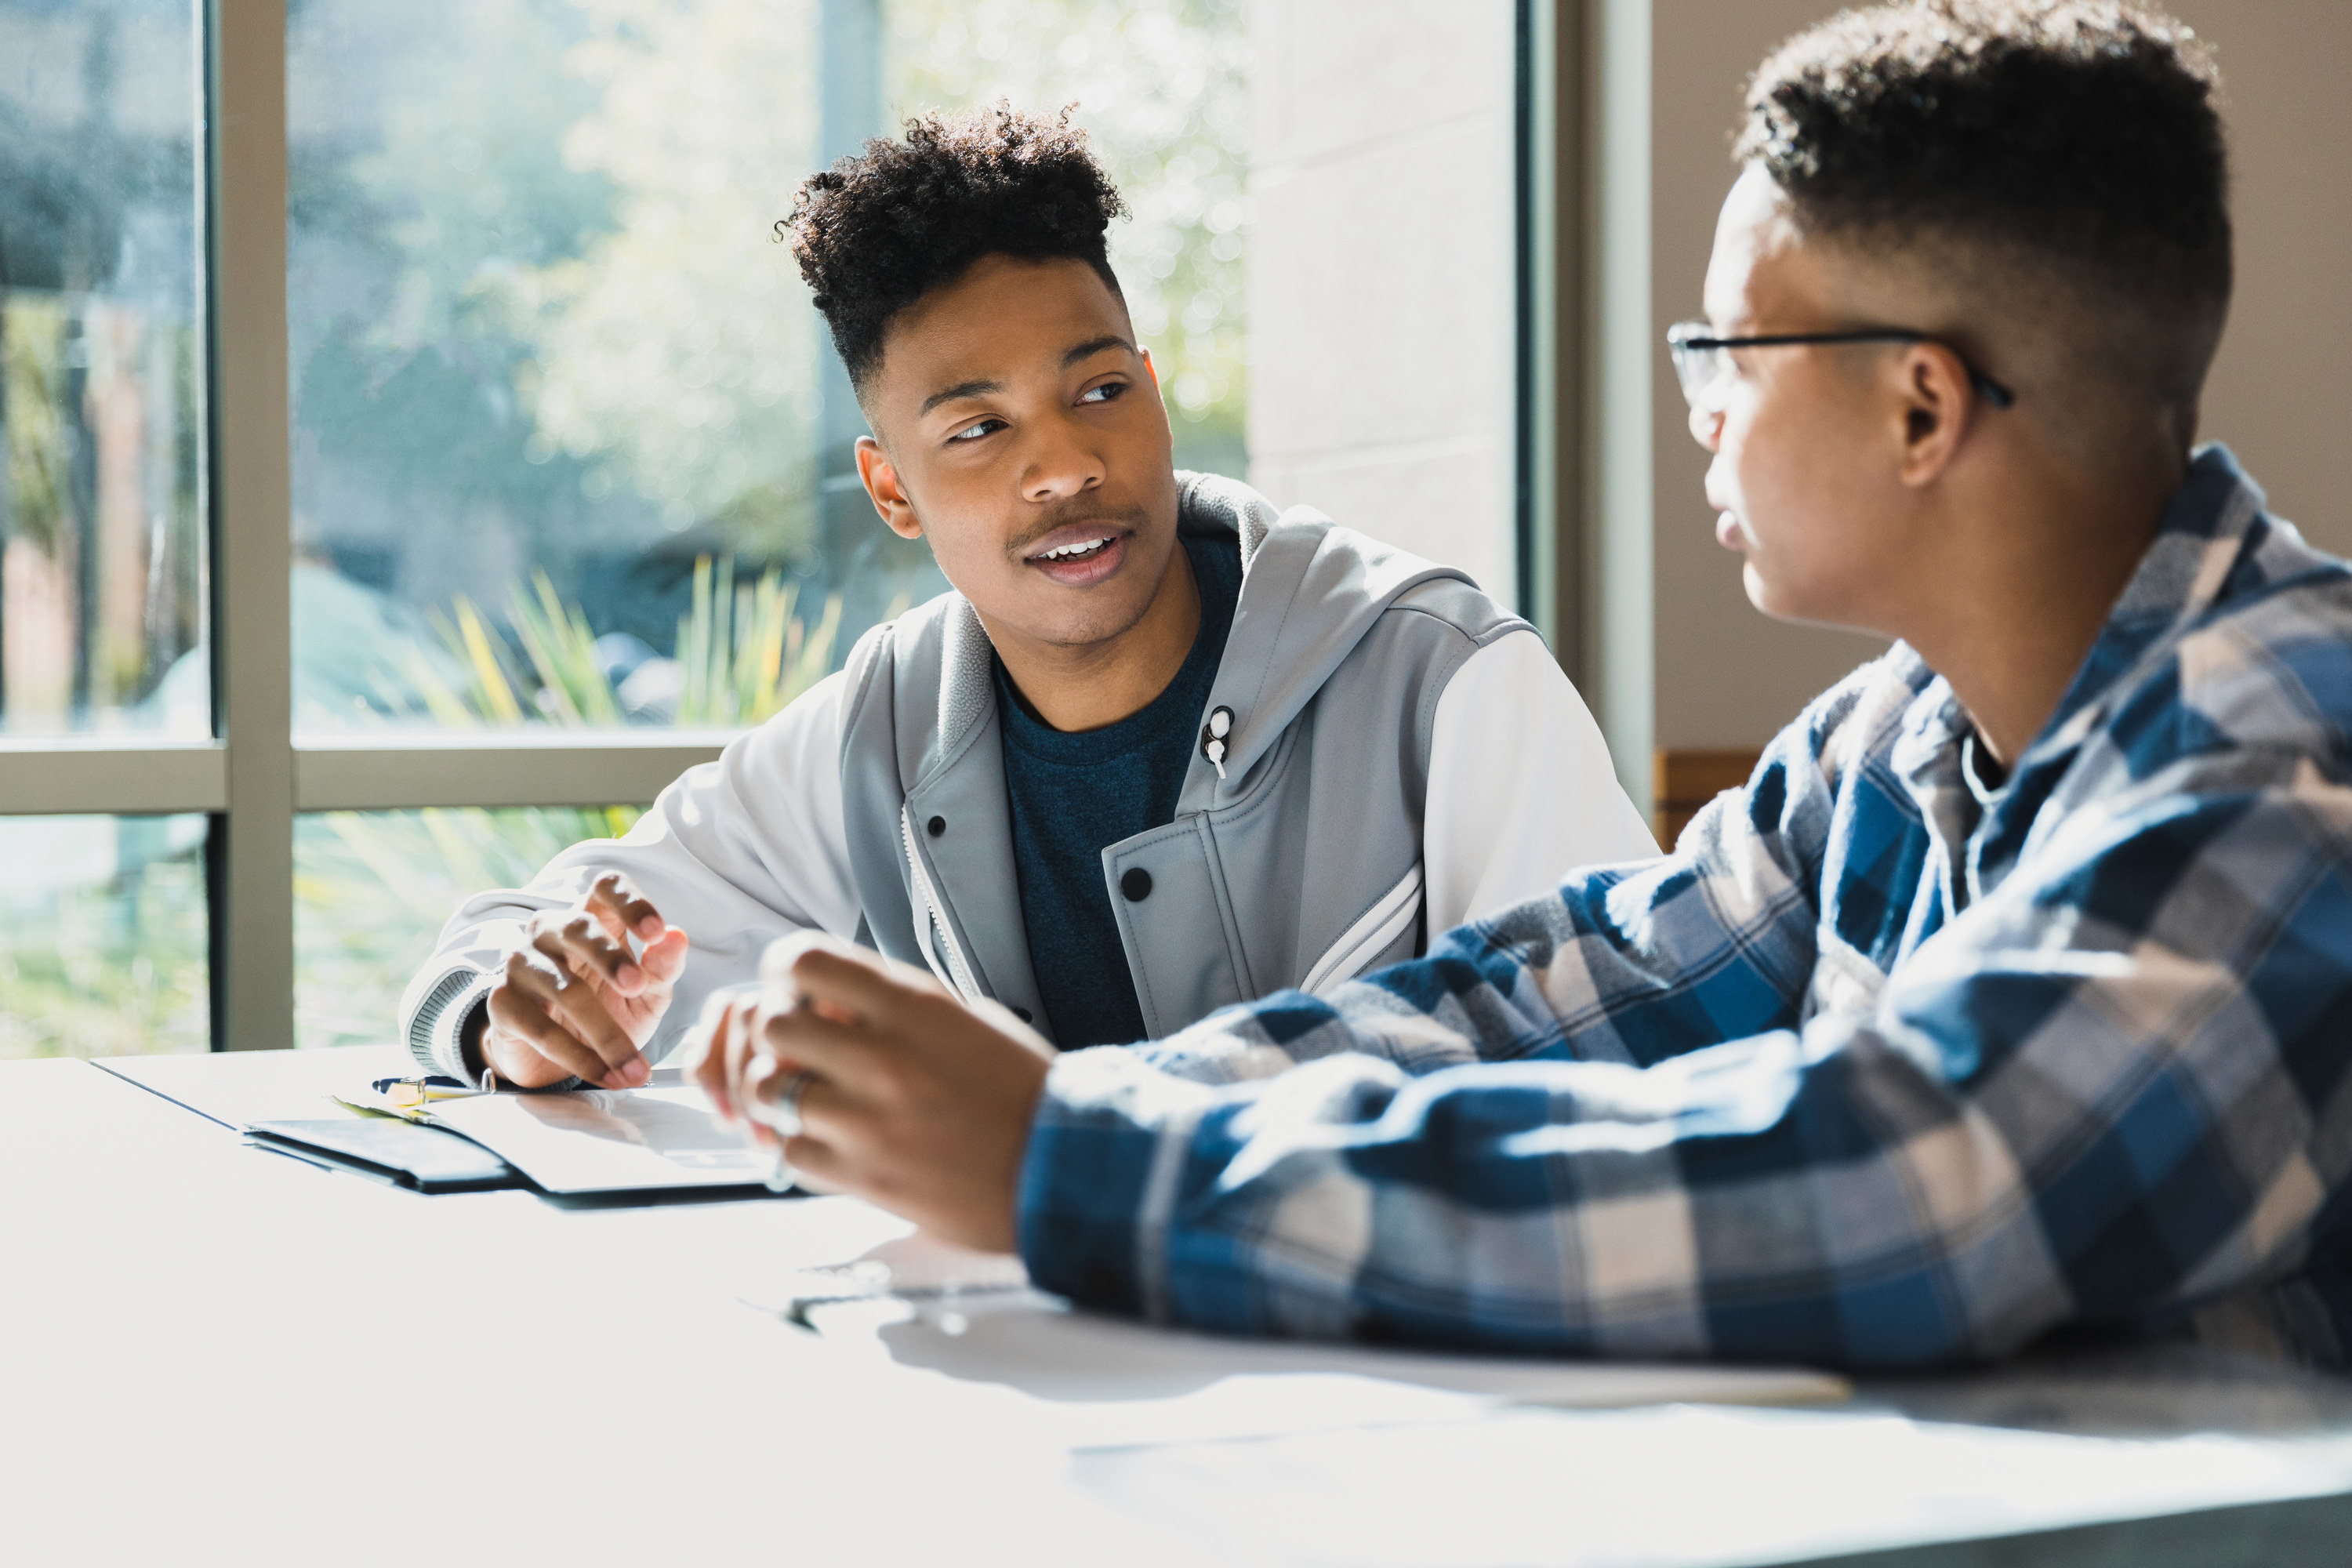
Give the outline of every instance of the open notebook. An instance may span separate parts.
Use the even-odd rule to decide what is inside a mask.
[[[676,1068],[656,1068],[648,1087],[631,1090],[581,1089],[567,1092],[467,1094],[439,1098],[403,1111],[419,1121],[459,1135],[490,1151],[546,1193],[564,1196],[721,1188],[764,1189],[775,1163],[710,1113],[699,1090],[686,1086]]]

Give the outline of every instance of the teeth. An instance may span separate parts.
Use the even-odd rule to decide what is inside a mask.
[[[1107,537],[1091,541],[1056,548],[1042,553],[1037,559],[1049,561],[1076,559],[1096,552],[1111,542]]]

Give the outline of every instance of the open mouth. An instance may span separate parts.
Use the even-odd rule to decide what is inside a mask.
[[[1114,542],[1114,536],[1106,535],[1098,539],[1060,546],[1030,558],[1043,562],[1077,561],[1097,554]]]
[[[1076,525],[1057,531],[1038,542],[1043,546],[1024,557],[1024,563],[1063,586],[1082,587],[1103,581],[1115,574],[1123,563],[1129,535],[1122,530],[1097,525]]]

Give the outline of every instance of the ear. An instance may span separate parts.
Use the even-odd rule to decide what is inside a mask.
[[[1160,390],[1160,381],[1157,372],[1156,364],[1148,347],[1140,347],[1138,351],[1156,391]]]
[[[1914,489],[1932,483],[1951,463],[1979,411],[1979,396],[1965,364],[1953,351],[1939,343],[1921,342],[1908,345],[1898,359],[1901,433],[1900,479]]]
[[[856,438],[856,454],[861,480],[882,521],[895,533],[907,540],[920,538],[924,531],[892,459],[879,442],[870,436]]]

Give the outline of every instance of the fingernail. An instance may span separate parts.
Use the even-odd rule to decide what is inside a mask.
[[[633,987],[643,979],[642,972],[635,963],[623,963],[614,970],[614,983],[623,987]]]
[[[665,931],[664,923],[657,916],[648,915],[640,920],[637,923],[636,929],[639,934],[648,939],[657,938]]]
[[[641,1058],[635,1058],[624,1065],[620,1071],[631,1086],[641,1087],[649,1082],[651,1074],[649,1066]]]

